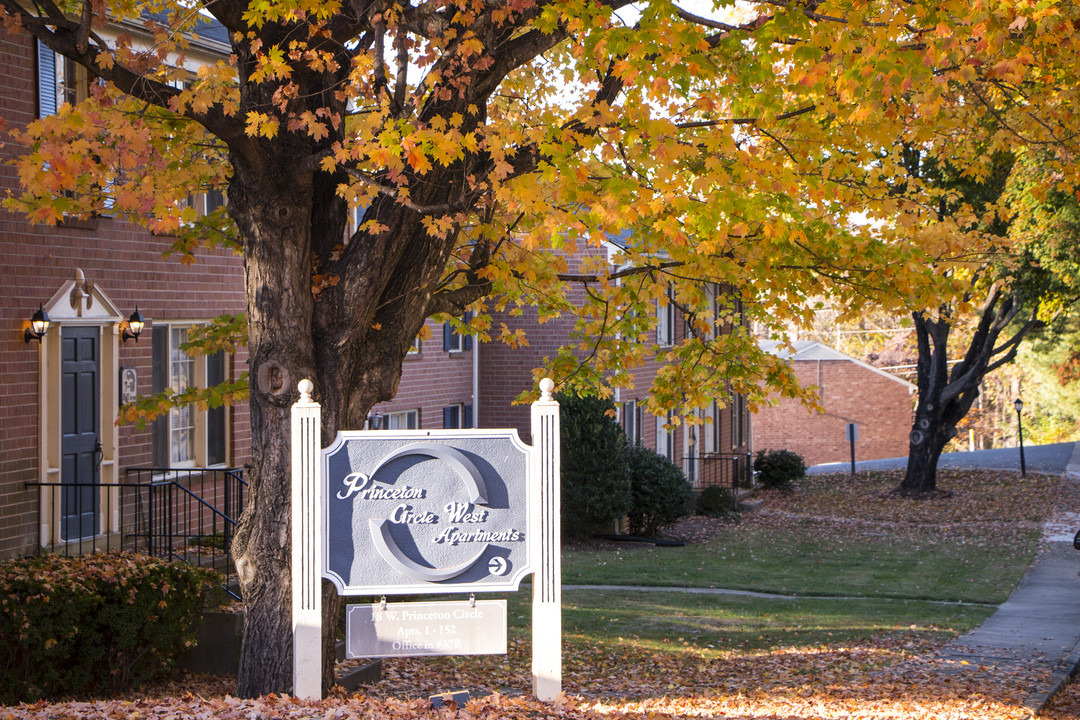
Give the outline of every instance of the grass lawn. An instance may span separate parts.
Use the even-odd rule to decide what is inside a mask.
[[[887,495],[900,482],[898,473],[866,473],[853,479],[846,475],[816,476],[800,482],[793,493],[766,492],[763,510],[727,527],[705,543],[678,548],[625,543],[600,549],[569,549],[563,552],[563,581],[567,584],[670,586],[738,589],[798,595],[920,599],[997,604],[1005,600],[1034,557],[1042,521],[1060,495],[1058,479],[1032,475],[1025,481],[1015,474],[942,471],[939,487],[952,493],[951,497],[915,501]]]

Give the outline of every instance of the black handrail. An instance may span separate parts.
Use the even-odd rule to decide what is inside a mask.
[[[60,527],[52,530],[52,537],[43,538],[43,550],[71,555],[97,551],[126,550],[210,566],[222,573],[226,592],[237,598],[235,567],[231,555],[231,546],[247,485],[240,469],[212,469],[128,468],[125,474],[128,482],[110,483],[26,483],[27,487],[40,487],[40,502],[52,508],[49,526],[59,519]],[[68,536],[73,526],[78,537]]]

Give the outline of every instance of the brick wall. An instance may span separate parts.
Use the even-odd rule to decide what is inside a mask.
[[[155,237],[130,224],[106,218],[52,227],[28,224],[22,215],[0,209],[0,266],[4,278],[0,292],[0,377],[5,378],[0,409],[0,558],[34,552],[38,545],[38,490],[24,485],[39,480],[40,426],[40,344],[23,342],[23,327],[40,302],[45,304],[78,267],[113,301],[125,319],[136,305],[149,322],[207,320],[219,314],[241,312],[244,308],[242,259],[228,250],[201,251],[194,266],[163,257],[171,239]],[[12,127],[23,125],[36,117],[33,44],[26,35],[0,34],[0,60],[5,70],[0,82],[0,112]],[[119,344],[119,366],[136,368],[139,393],[151,393],[152,334],[149,325],[139,341]],[[150,430],[126,426],[119,428],[120,477],[126,467],[151,464]],[[241,465],[251,455],[247,405],[231,409],[231,465]],[[14,167],[0,163],[0,195],[18,189]],[[246,353],[240,353],[229,363],[234,376],[246,368]],[[3,160],[12,159],[19,149],[5,136],[6,145],[0,151]]]
[[[846,425],[850,422],[858,423],[858,439],[855,444],[856,461],[904,456],[907,452],[913,400],[907,386],[854,362],[838,360],[794,362],[796,374],[803,386],[819,386],[819,398],[825,412],[813,412],[795,400],[783,398],[775,406],[762,408],[753,416],[753,441],[755,451],[767,449],[786,449],[799,453],[808,465],[850,461],[850,446],[846,438]]]

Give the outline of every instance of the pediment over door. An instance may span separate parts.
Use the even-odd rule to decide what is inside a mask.
[[[64,323],[83,322],[90,324],[102,324],[110,322],[121,322],[123,318],[116,306],[101,288],[93,280],[87,279],[81,269],[75,269],[73,278],[64,282],[48,302],[44,305],[44,309],[52,322]]]

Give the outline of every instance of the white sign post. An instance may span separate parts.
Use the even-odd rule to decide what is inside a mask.
[[[310,397],[314,385],[306,379],[299,383],[300,399],[292,408],[292,570],[293,675],[294,681],[293,694],[301,698],[322,698],[322,648],[321,605],[322,547],[321,406]]]
[[[321,698],[321,579],[333,581],[342,595],[515,591],[522,577],[533,574],[533,691],[538,699],[553,700],[561,693],[561,597],[559,459],[559,405],[551,396],[554,384],[546,378],[539,383],[543,397],[532,406],[533,447],[523,445],[514,430],[414,431],[359,431],[339,434],[332,446],[322,451],[320,406],[311,399],[312,383],[300,381],[301,399],[293,406],[292,575],[293,585],[294,695],[304,698]],[[485,623],[475,622],[488,606],[473,602],[460,624],[411,626],[382,615],[404,639],[398,645],[415,644],[430,652],[460,647],[464,651],[492,652],[494,638],[479,638],[467,627],[475,624],[482,635]],[[420,615],[440,615],[442,608],[430,608]]]

